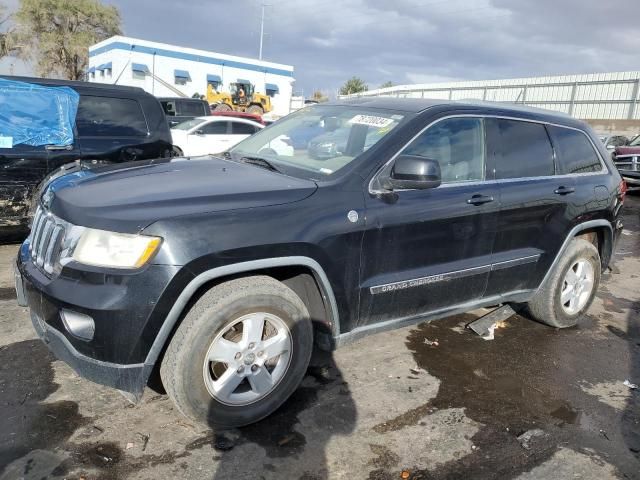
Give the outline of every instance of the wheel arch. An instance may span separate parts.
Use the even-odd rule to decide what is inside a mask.
[[[160,329],[144,362],[146,366],[151,367],[157,364],[177,327],[193,299],[198,297],[200,292],[208,289],[223,281],[240,276],[268,274],[288,286],[305,301],[309,302],[311,315],[315,325],[320,321],[321,309],[326,312],[327,328],[325,338],[320,346],[328,349],[333,345],[326,345],[326,337],[335,338],[340,332],[339,314],[333,290],[324,269],[312,258],[300,256],[292,256],[255,260],[222,266],[207,270],[199,274],[187,285],[173,304]]]
[[[545,275],[538,288],[542,287],[566,251],[571,241],[577,237],[585,238],[595,244],[598,249],[601,259],[602,271],[607,267],[612,256],[613,242],[613,228],[610,222],[604,219],[596,219],[587,221],[574,226],[565,239],[553,262]]]

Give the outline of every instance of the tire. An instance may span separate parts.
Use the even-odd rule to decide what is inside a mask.
[[[566,328],[575,326],[591,305],[597,291],[601,276],[601,261],[597,248],[590,242],[580,238],[574,238],[549,277],[527,304],[527,310],[532,318],[544,324],[557,328]],[[576,275],[577,265],[582,262],[581,276],[587,276],[591,268],[592,280],[589,287],[585,282],[582,288],[578,290],[567,283],[568,275],[572,281],[575,276],[569,274],[570,268]],[[568,292],[564,299],[573,298],[573,294],[579,293],[575,298],[575,303],[567,302],[563,303],[562,297],[563,291]]]
[[[220,103],[222,104],[218,104],[215,108],[215,111],[220,112],[224,112],[231,111],[232,109],[229,105],[225,103]]]
[[[246,111],[251,114],[262,116],[264,113],[264,112],[263,108],[257,105],[252,105],[248,107]]]
[[[256,276],[231,280],[214,287],[197,300],[187,314],[173,337],[162,361],[160,372],[164,387],[181,413],[196,422],[216,428],[228,428],[244,426],[258,421],[274,412],[297,389],[305,374],[313,348],[313,331],[308,311],[300,298],[290,289],[279,281],[267,276]],[[258,332],[250,325],[259,325],[260,339],[251,344],[251,332]],[[268,349],[278,347],[285,350],[275,358],[269,357]],[[228,362],[204,360],[220,354],[222,350]],[[242,378],[236,387],[225,387],[223,380],[230,379],[229,385],[233,385]],[[261,386],[263,393],[256,393],[254,385]],[[272,383],[263,383],[267,372]],[[271,329],[277,336],[266,339]],[[275,339],[279,345],[273,347]],[[271,347],[266,340],[272,340]]]

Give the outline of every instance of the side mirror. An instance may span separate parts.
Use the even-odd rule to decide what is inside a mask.
[[[194,132],[195,135],[202,136],[204,135],[204,131],[200,129]]]
[[[400,155],[396,159],[389,178],[386,183],[391,190],[400,189],[424,189],[435,188],[441,185],[441,172],[439,162],[425,157],[412,155]]]

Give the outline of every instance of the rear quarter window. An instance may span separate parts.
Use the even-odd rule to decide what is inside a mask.
[[[577,130],[553,126],[549,126],[548,128],[556,150],[558,168],[560,174],[572,174],[597,172],[602,170],[602,165],[600,159],[588,137],[583,133]]]
[[[494,148],[496,152],[496,162],[495,173],[496,179],[525,178],[547,176],[551,176],[555,174],[552,146],[544,125],[532,122],[512,120],[496,119],[496,135]]]
[[[257,128],[252,125],[239,122],[231,122],[232,127],[231,134],[251,135],[256,132]]]
[[[84,137],[100,136],[127,137],[143,137],[148,135],[148,127],[141,106],[136,100],[110,97],[88,96],[81,96],[76,121],[79,136]]]
[[[203,116],[208,114],[203,103],[201,102],[179,102],[179,111],[180,109],[179,115],[184,116]]]

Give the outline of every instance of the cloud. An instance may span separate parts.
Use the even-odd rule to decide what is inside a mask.
[[[394,84],[456,80],[494,79],[512,77],[633,70],[637,70],[637,42],[640,37],[640,3],[636,0],[484,0],[393,0],[269,0],[265,24],[264,59],[295,66],[296,88],[308,94],[317,89],[334,92],[348,77],[359,75],[373,88],[390,79]],[[260,20],[260,4],[256,0],[107,0],[120,8],[126,35],[236,55],[256,57],[258,52]]]

